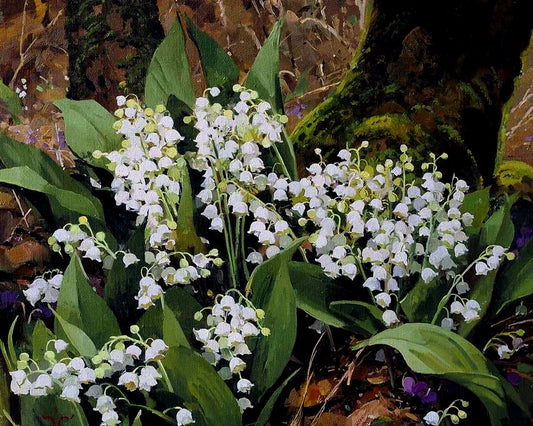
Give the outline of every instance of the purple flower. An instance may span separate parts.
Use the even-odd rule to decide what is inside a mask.
[[[64,132],[62,130],[58,130],[57,135],[59,145],[59,149],[63,149],[62,150],[67,148],[67,146]]]
[[[418,382],[412,377],[405,377],[402,382],[403,387],[402,390],[411,396],[415,396],[419,397],[422,402],[426,404],[434,404],[437,400],[437,393],[431,391],[428,387],[427,383],[422,381]]]
[[[520,230],[520,234],[516,237],[514,243],[515,249],[513,252],[517,255],[519,254],[519,250],[527,244],[532,237],[533,239],[533,228],[525,226],[522,226]]]
[[[20,296],[19,292],[8,290],[3,292],[0,295],[0,308],[2,309],[6,309],[12,307],[18,302]]]
[[[307,105],[299,99],[297,99],[296,102],[287,107],[286,111],[287,115],[290,115],[295,116],[300,119],[303,118],[304,113],[303,112],[307,107]]]
[[[28,129],[27,134],[28,135],[25,141],[25,144],[31,145],[35,145],[38,141],[34,134],[33,130],[32,129]]]
[[[507,372],[505,375],[505,377],[512,386],[518,386],[521,380],[521,379],[520,375],[515,372]]]
[[[533,142],[533,135],[528,135],[527,137],[526,135],[525,141],[528,142]]]

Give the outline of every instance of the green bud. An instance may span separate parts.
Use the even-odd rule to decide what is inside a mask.
[[[219,253],[218,249],[214,248],[215,249],[211,249],[208,253],[208,256],[218,256],[219,254]]]
[[[183,118],[183,122],[186,124],[190,124],[192,120],[192,117],[188,116],[187,116]]]
[[[51,246],[53,246],[57,241],[55,237],[52,236],[48,238],[48,244]]]
[[[522,305],[518,305],[515,310],[515,314],[521,316],[527,315],[528,311],[527,307],[525,305],[521,304]]]
[[[125,346],[123,342],[119,342],[115,344],[115,349],[122,351],[124,351],[125,350]]]
[[[299,218],[298,221],[298,225],[302,227],[304,227],[306,225],[307,221],[307,219],[303,218]]]
[[[70,254],[72,254],[74,251],[74,247],[72,245],[67,243],[64,248],[65,253]]]
[[[55,252],[60,252],[61,250],[61,248],[59,244],[55,243],[54,245],[53,243],[52,250]]]
[[[461,403],[464,408],[467,408],[469,406],[469,402],[464,400],[461,400]]]
[[[203,316],[202,312],[199,311],[194,314],[194,319],[197,321],[201,321],[203,317]]]
[[[400,147],[400,151],[403,153],[407,152],[407,148],[408,149],[406,145],[404,144],[403,143]]]
[[[211,271],[207,269],[202,269],[200,272],[200,274],[202,278],[206,278],[210,276],[211,275]]]
[[[219,347],[222,349],[229,347],[229,342],[227,337],[221,337],[218,341]]]
[[[279,117],[279,121],[283,124],[286,124],[288,121],[288,117],[286,115],[282,115]]]
[[[130,332],[131,334],[135,334],[139,333],[140,329],[140,327],[136,325],[132,325],[131,327],[130,325]]]
[[[262,309],[256,309],[256,315],[259,320],[263,319],[265,316],[265,311]]]
[[[466,412],[462,410],[458,410],[458,413],[457,414],[460,419],[465,419],[467,418],[467,414]]]
[[[271,333],[270,329],[265,327],[261,328],[261,334],[264,336],[269,336]]]
[[[180,258],[179,264],[180,268],[185,268],[189,266],[189,265],[188,261],[184,258],[182,258],[181,260]]]
[[[92,361],[93,365],[97,365],[101,363],[103,361],[101,357],[99,355],[95,355],[91,360],[91,363]]]
[[[458,424],[460,420],[458,416],[453,414],[451,416],[450,414],[450,419],[453,424]]]
[[[95,371],[95,376],[99,379],[100,379],[104,378],[105,374],[105,370],[101,367],[97,367],[94,371]]]
[[[28,353],[24,352],[19,355],[19,359],[22,361],[29,361],[30,357]]]
[[[174,230],[177,228],[177,223],[175,221],[171,220],[167,220],[167,227],[168,225],[169,229]]]
[[[219,258],[215,258],[213,261],[214,265],[218,267],[221,267],[222,266],[224,262],[223,259]]]
[[[101,231],[96,233],[95,238],[99,241],[105,241],[106,236],[104,232]]]
[[[17,369],[22,370],[26,369],[28,367],[28,363],[26,361],[18,360],[17,363]]]
[[[52,351],[46,351],[44,354],[44,359],[50,362],[54,362],[55,360],[55,353]]]
[[[69,231],[73,234],[80,234],[78,233],[82,232],[80,226],[76,224],[73,224],[69,229]]]

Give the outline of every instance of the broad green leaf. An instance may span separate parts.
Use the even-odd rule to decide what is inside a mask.
[[[487,246],[496,244],[506,248],[510,246],[514,237],[514,226],[511,217],[511,208],[516,198],[506,196],[505,203],[489,217],[482,227],[480,235],[478,253]],[[460,335],[465,337],[469,335],[485,316],[491,304],[496,277],[498,271],[494,270],[483,276],[479,276],[468,295],[469,298],[476,300],[480,304],[481,308],[478,319],[462,323],[457,330]]]
[[[350,319],[353,328],[356,332],[367,335],[372,335],[383,329],[383,324],[381,320],[382,316],[382,311],[375,306],[369,303],[362,302],[355,300],[342,300],[338,301],[330,302],[330,309],[341,314]]]
[[[176,347],[180,346],[191,347],[180,324],[176,316],[166,304],[163,309],[159,306],[153,307],[146,311],[140,319],[138,325],[140,328],[140,334],[145,338],[162,338],[167,345]]]
[[[271,336],[260,336],[257,341],[250,370],[250,379],[255,384],[253,392],[259,400],[281,375],[290,357],[296,338],[296,297],[290,281],[289,262],[305,238],[293,242],[289,247],[256,268],[251,275],[247,288],[247,293],[252,292],[252,301],[256,307],[265,310],[265,317],[262,324],[271,330]]]
[[[94,166],[104,167],[107,162],[104,158],[97,159],[92,156],[92,153],[97,150],[104,152],[110,152],[121,148],[121,136],[113,129],[113,125],[116,120],[112,114],[94,100],[83,100],[79,101],[67,99],[62,99],[54,102],[54,103],[62,112],[65,123],[65,135],[67,144],[78,156]]]
[[[495,374],[492,367],[484,356],[476,347],[460,336],[438,326],[421,323],[409,323],[392,329],[388,329],[355,346],[355,350],[365,346],[380,345],[386,345],[392,347],[400,352],[408,366],[416,373],[435,375],[444,379],[453,381],[469,390],[477,396],[485,406],[494,426],[502,425],[508,417],[506,388],[503,383],[503,378]]]
[[[99,296],[96,293],[89,283],[78,256],[74,255],[71,259],[70,263],[65,272],[60,291],[56,310],[63,320],[83,330],[98,348],[109,340],[109,336],[120,335],[120,331],[118,323],[113,313],[104,300]],[[56,335],[61,336],[60,332],[63,325],[60,320],[60,328],[56,322]]]
[[[43,358],[46,351],[46,346],[49,341],[55,338],[55,335],[48,328],[40,318],[36,323],[32,335],[32,355],[34,359],[38,360]]]
[[[488,187],[483,189],[469,193],[465,195],[461,209],[462,214],[466,212],[471,213],[474,217],[472,225],[476,229],[481,227],[488,214],[490,206],[490,187]]]
[[[147,72],[145,91],[145,101],[147,105],[153,107],[159,104],[166,105],[169,95],[174,95],[192,108],[194,105],[195,99],[188,61],[185,48],[185,37],[178,19],[172,27],[165,38],[155,51]]]
[[[352,331],[356,333],[374,334],[382,328],[380,317],[382,312],[377,308],[370,305],[370,312],[363,302],[347,301],[336,301],[332,298],[346,297],[346,289],[324,274],[322,269],[317,265],[294,261],[289,263],[290,279],[295,292],[297,307],[301,309],[313,317],[328,325]],[[362,315],[354,316],[359,307]],[[378,319],[374,318],[377,311]],[[353,303],[361,304],[357,307]]]
[[[17,186],[30,190],[39,192],[48,195],[49,199],[55,202],[64,209],[76,214],[78,216],[85,215],[99,219],[103,219],[103,213],[100,205],[98,207],[83,195],[56,187],[52,185],[27,166],[23,166],[0,170],[0,182]]]
[[[426,322],[430,323],[432,320],[438,305],[441,300],[446,294],[448,290],[447,286],[440,280],[436,279],[426,284],[421,278],[415,285],[401,301],[401,307],[410,322]]]
[[[283,391],[289,382],[300,372],[300,368],[292,373],[272,394],[268,399],[265,405],[261,411],[259,416],[254,426],[265,426],[270,418],[272,411],[280,395]]]
[[[162,362],[166,370],[173,388],[173,393],[183,400],[183,405],[192,411],[195,425],[202,426],[241,426],[241,414],[235,398],[229,388],[211,365],[198,354],[191,349],[184,347],[171,347]]]
[[[184,166],[181,172],[181,178],[180,182],[181,186],[181,192],[177,216],[176,241],[175,250],[196,253],[205,252],[205,246],[198,235],[197,235],[194,223],[194,213],[195,209],[189,174],[188,170],[188,166]]]
[[[170,343],[166,343],[170,346],[189,346],[189,342],[194,341],[193,332],[193,327],[197,326],[194,320],[194,313],[201,309],[201,305],[189,294],[183,289],[179,287],[173,287],[165,293],[164,297],[165,309],[164,315],[160,305],[154,306],[144,313],[138,323],[141,335],[145,338],[152,337],[163,337],[166,342],[167,339],[166,335],[170,335],[174,341]],[[175,318],[171,318],[170,313]],[[172,328],[176,328],[175,332]]]
[[[498,278],[495,285],[494,304],[494,313],[498,314],[508,305],[523,298],[533,294],[533,240],[530,240],[520,251],[517,258],[513,260]]]
[[[43,426],[64,424],[70,426],[90,426],[80,405],[62,399],[57,396],[50,395],[41,397],[21,396],[21,426]]]
[[[19,115],[21,111],[21,106],[20,99],[17,93],[11,89],[0,80],[0,111],[5,109],[9,115],[11,115],[15,122],[19,122]]]
[[[43,180],[49,185],[44,188],[48,191],[54,191],[50,188],[58,188],[60,194],[61,202],[52,195],[47,194],[56,223],[61,226],[66,222],[76,221],[82,210],[83,214],[103,220],[103,212],[101,202],[92,195],[91,191],[82,184],[71,177],[55,162],[47,155],[35,147],[23,144],[13,140],[0,133],[0,160],[6,168],[19,168],[26,167],[39,176],[38,182],[42,185]],[[30,186],[34,183],[27,183],[28,179],[21,176],[9,177],[8,172],[4,172],[6,181],[18,178]],[[66,208],[63,204],[68,204]],[[38,205],[39,210],[42,207]]]
[[[104,291],[104,297],[107,303],[117,317],[121,324],[130,321],[138,311],[137,306],[137,302],[134,298],[137,294],[139,290],[139,282],[141,278],[141,269],[144,265],[145,242],[145,227],[144,225],[137,228],[126,244],[124,251],[133,253],[140,261],[125,268],[123,261],[123,255],[119,254],[107,276],[107,280]]]
[[[211,37],[196,26],[188,16],[184,16],[188,32],[198,51],[207,87],[217,87],[221,89],[231,90],[232,86],[238,81],[239,75],[239,69],[233,60],[219,44]]]
[[[249,72],[245,83],[246,87],[257,91],[260,98],[266,100],[271,104],[274,111],[281,114],[283,113],[283,101],[280,84],[279,75],[280,70],[279,59],[279,46],[283,21],[281,18],[273,27],[269,36],[262,47],[255,60]],[[289,178],[297,179],[297,172],[296,159],[292,143],[288,134],[284,131],[284,141],[276,146],[288,170]]]
[[[260,98],[269,102],[274,110],[279,113],[283,113],[283,102],[280,85],[279,74],[280,70],[279,55],[279,46],[283,21],[281,18],[274,26],[258,54],[247,76],[246,83],[247,88],[257,91]]]
[[[66,341],[70,342],[74,349],[82,356],[90,358],[97,354],[97,349],[94,343],[88,335],[80,328],[63,319],[56,311],[52,309],[56,322],[55,329],[56,335],[60,335],[64,336]],[[91,326],[95,329],[94,325]]]

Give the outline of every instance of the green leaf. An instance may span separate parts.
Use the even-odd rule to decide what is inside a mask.
[[[196,26],[188,16],[184,16],[188,32],[198,51],[207,87],[217,87],[221,89],[231,90],[232,86],[238,81],[239,75],[239,69],[233,60],[219,44],[211,37]]]
[[[57,424],[68,424],[68,426],[90,426],[80,405],[64,400],[56,396],[49,395],[40,397],[24,396],[21,397],[21,426],[45,426]],[[63,418],[63,421],[59,421],[59,418]]]
[[[375,307],[362,302],[348,301],[334,301],[335,297],[346,297],[346,289],[324,274],[322,269],[317,265],[301,262],[291,261],[289,267],[290,279],[295,292],[297,307],[313,317],[328,325],[367,335],[374,334],[383,328],[381,321],[381,311]],[[376,312],[378,316],[376,321],[375,316]]]
[[[265,405],[262,409],[258,418],[254,426],[265,426],[267,423],[270,417],[275,404],[281,394],[289,382],[300,372],[300,368],[292,373],[272,394],[267,401]]]
[[[132,424],[132,426],[142,426],[141,415],[142,417],[142,410],[139,410],[139,411],[136,416]]]
[[[269,102],[274,110],[279,113],[283,113],[283,101],[281,91],[279,76],[280,69],[279,56],[279,48],[283,19],[280,19],[273,27],[267,39],[258,54],[247,76],[246,83],[247,88],[257,91],[260,98]]]
[[[499,209],[495,211],[483,225],[480,235],[478,253],[487,246],[496,244],[506,248],[510,246],[514,237],[514,226],[511,217],[511,208],[517,198],[506,196],[505,202]],[[488,311],[491,303],[496,278],[498,270],[494,270],[483,276],[479,276],[473,285],[468,297],[475,300],[480,304],[481,310],[479,313],[479,318],[468,322],[462,322],[458,329],[458,333],[464,337],[468,336],[472,331],[481,321]]]
[[[520,251],[517,258],[513,261],[508,266],[499,277],[495,285],[494,306],[494,314],[498,314],[509,304],[533,294],[533,240],[530,240]]]
[[[426,284],[421,278],[400,302],[403,311],[410,322],[431,322],[435,313],[437,307],[442,298],[446,295],[448,288],[443,284],[441,280],[436,279]]]
[[[506,401],[508,397],[504,383],[504,379],[494,373],[493,368],[488,361],[477,348],[459,335],[434,325],[419,323],[408,323],[392,329],[388,329],[355,346],[355,350],[365,346],[380,345],[386,345],[392,347],[400,352],[408,366],[416,373],[435,375],[444,379],[450,380],[464,387],[477,395],[486,408],[494,426],[501,425],[509,416]]]
[[[56,336],[63,335],[67,341],[71,343],[74,348],[81,356],[89,357],[90,358],[97,354],[97,350],[95,344],[87,334],[80,328],[63,319],[56,311],[52,309],[56,320],[55,325]],[[96,328],[93,324],[93,328]]]
[[[330,308],[334,311],[340,313],[350,320],[353,330],[364,335],[372,335],[378,332],[384,328],[382,321],[382,311],[374,305],[356,300],[343,300],[339,301],[330,302]]]
[[[64,321],[83,330],[94,343],[96,346],[100,347],[109,340],[109,336],[120,335],[120,331],[118,323],[113,313],[104,300],[99,296],[96,293],[89,283],[78,256],[74,255],[71,259],[70,263],[65,272],[60,291],[56,311],[62,317]],[[56,335],[60,338],[63,324],[60,320],[60,328],[56,321]]]
[[[205,246],[198,235],[197,235],[194,223],[194,215],[195,209],[189,174],[188,169],[188,165],[182,168],[180,184],[181,186],[181,192],[177,216],[177,225],[176,232],[177,236],[176,241],[175,250],[196,253],[205,252]]]
[[[32,353],[33,359],[40,360],[38,359],[43,359],[47,344],[50,340],[55,339],[55,335],[48,328],[40,318],[36,323],[32,335]]]
[[[0,110],[5,109],[7,113],[11,115],[15,122],[19,123],[19,115],[21,111],[21,106],[20,99],[16,92],[12,90],[0,80]]]
[[[7,339],[7,346],[10,362],[15,366],[17,362],[17,354],[15,348],[13,337],[15,329],[16,324],[18,319],[18,314],[13,321],[9,329]]]
[[[125,251],[134,254],[140,261],[127,267],[124,266],[122,253],[114,262],[111,269],[107,275],[107,280],[104,291],[104,298],[109,306],[120,321],[125,323],[137,313],[137,302],[134,298],[137,294],[139,290],[139,282],[141,278],[141,268],[145,265],[143,260],[145,252],[145,227],[144,225],[137,228],[126,244]]]
[[[483,189],[469,193],[465,195],[461,209],[461,213],[470,212],[474,217],[472,227],[477,229],[481,227],[488,214],[490,207],[490,187],[488,187]]]
[[[54,102],[54,103],[62,112],[65,123],[65,135],[67,144],[78,156],[94,166],[104,167],[108,161],[105,158],[97,159],[92,156],[92,153],[97,150],[104,152],[110,152],[121,148],[121,136],[114,131],[113,125],[116,120],[112,114],[94,100],[84,100],[78,101],[67,99],[62,99]]]
[[[145,94],[145,100],[147,105],[153,107],[159,104],[166,105],[169,95],[174,95],[192,108],[194,105],[195,99],[192,81],[189,69],[189,65],[185,48],[185,40],[182,28],[177,19],[165,38],[156,50],[149,66],[146,79]]]
[[[259,400],[274,383],[275,383],[282,373],[290,357],[296,338],[296,297],[290,281],[289,263],[294,254],[305,238],[295,241],[286,249],[257,267],[253,272],[247,286],[247,293],[252,292],[252,301],[256,307],[265,310],[265,317],[262,324],[271,330],[271,336],[262,336],[257,339],[257,345],[254,351],[253,359],[250,369],[250,380],[255,383],[253,392]]]
[[[257,91],[260,98],[267,101],[271,104],[274,111],[281,114],[283,113],[283,101],[279,77],[280,68],[279,61],[279,46],[283,21],[281,18],[273,27],[269,36],[262,47],[255,60],[249,72],[245,83],[246,87]],[[284,141],[278,146],[281,156],[291,178],[296,179],[297,173],[296,159],[293,147],[288,134],[284,133]]]
[[[103,213],[99,205],[100,209],[83,195],[56,187],[52,185],[27,166],[0,170],[0,182],[13,185],[48,195],[50,200],[56,203],[64,209],[76,214],[77,216],[84,215],[99,219],[103,219]]]
[[[194,313],[201,309],[201,305],[189,294],[183,289],[179,287],[173,287],[165,293],[164,298],[165,307],[164,312],[159,305],[153,307],[144,313],[138,323],[140,329],[140,333],[144,338],[155,337],[163,338],[169,346],[184,346],[189,347],[189,341],[195,341],[193,335],[193,327],[196,325],[194,319]],[[170,343],[167,339],[173,339]]]
[[[35,185],[39,185],[52,194],[47,194],[56,222],[62,226],[66,222],[76,221],[81,212],[85,215],[103,220],[103,210],[100,201],[82,184],[71,177],[56,163],[47,155],[35,147],[23,144],[13,140],[0,133],[0,160],[6,168],[18,168],[11,177],[9,171],[2,172],[6,182],[11,181],[16,185],[15,179],[19,180],[30,189]],[[32,183],[26,177],[22,176],[27,169],[23,167],[31,168],[32,176],[39,175],[38,183]],[[55,194],[61,199],[56,200]],[[45,187],[43,181],[47,184]]]
[[[198,354],[191,349],[184,347],[171,347],[162,362],[166,370],[173,388],[173,392],[183,401],[183,405],[192,411],[197,426],[241,426],[241,414],[235,398],[230,390],[212,366]]]

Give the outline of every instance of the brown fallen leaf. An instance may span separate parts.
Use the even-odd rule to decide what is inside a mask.
[[[48,248],[34,240],[26,240],[13,247],[6,247],[0,246],[0,271],[7,272],[13,272],[26,263],[35,263],[39,265],[50,260],[50,251]]]
[[[346,426],[347,421],[346,417],[342,415],[326,412],[321,415],[318,419],[314,420],[314,417],[309,417],[305,419],[305,425],[322,426]]]

